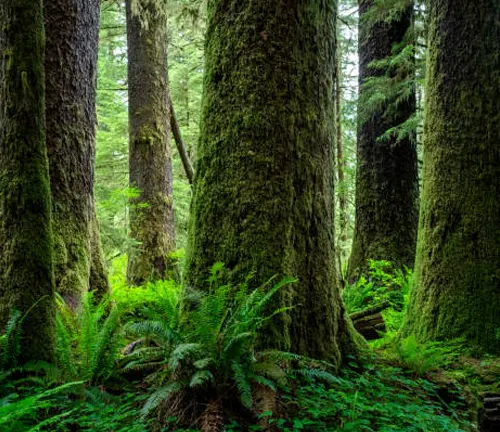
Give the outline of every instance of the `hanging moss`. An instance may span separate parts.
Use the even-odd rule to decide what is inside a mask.
[[[44,78],[43,56],[44,48],[44,33],[41,1],[23,0],[3,0],[0,4],[0,329],[4,325],[14,309],[25,313],[36,304],[22,322],[22,344],[21,361],[34,360],[52,360],[55,337],[55,312],[49,178],[47,157],[45,145]]]
[[[333,159],[335,128],[334,102],[336,1],[306,0],[257,1],[221,0],[209,2],[201,140],[199,144],[187,256],[187,283],[197,288],[204,288],[209,268],[217,261],[226,263],[226,279],[235,283],[243,281],[251,271],[255,271],[254,283],[263,283],[274,275],[298,277],[298,282],[283,292],[281,305],[294,305],[295,309],[269,326],[262,344],[330,360],[338,365],[346,354],[354,350],[336,280],[334,246]]]
[[[438,0],[431,3],[429,14],[429,44],[426,97],[423,187],[415,277],[408,314],[403,334],[415,333],[421,340],[465,338],[471,346],[482,352],[500,353],[500,67],[500,4],[494,0],[465,1]]]
[[[366,271],[369,259],[392,261],[400,269],[404,266],[413,267],[415,254],[418,220],[418,175],[416,141],[414,134],[401,140],[394,137],[387,139],[379,139],[386,131],[403,123],[415,113],[416,107],[415,92],[411,92],[410,96],[392,109],[390,115],[385,113],[389,104],[395,102],[389,100],[368,115],[359,115],[357,154],[356,201],[356,219],[352,250],[349,262],[348,277],[353,280]],[[413,14],[413,2],[409,2],[406,10],[399,19],[389,22],[381,21],[374,24],[366,18],[375,6],[374,0],[359,0],[360,22],[359,26],[360,94],[360,107],[368,103],[369,93],[365,86],[370,78],[383,76],[391,71],[371,67],[372,62],[390,57],[394,46],[401,45],[412,26]],[[407,72],[399,71],[400,79],[410,79]]]
[[[45,62],[46,73],[47,145],[49,159],[53,208],[55,251],[55,274],[57,291],[64,296],[67,302],[75,307],[79,304],[82,293],[91,289],[104,292],[108,290],[107,279],[100,246],[93,243],[98,240],[95,230],[96,221],[94,195],[95,130],[96,124],[96,77],[99,13],[99,0],[53,0],[44,5],[47,39]]]
[[[175,238],[172,167],[170,140],[170,113],[167,56],[167,17],[164,3],[152,0],[128,0],[127,6],[128,68],[129,108],[129,140],[130,186],[139,190],[139,196],[132,200],[131,235],[140,245],[129,253],[128,279],[131,284],[139,284],[149,279],[160,279],[165,277],[169,264],[168,254],[175,249]]]

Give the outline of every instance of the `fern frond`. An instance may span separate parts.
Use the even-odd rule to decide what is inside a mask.
[[[168,361],[169,367],[174,370],[178,368],[181,362],[181,361],[189,359],[193,360],[197,357],[195,356],[200,353],[204,345],[197,343],[185,343],[177,346],[173,351]]]
[[[252,409],[253,402],[253,398],[250,384],[249,383],[244,369],[241,364],[234,361],[231,366],[233,373],[233,378],[240,396],[240,401],[244,407],[250,410]]]
[[[151,411],[155,410],[161,403],[174,394],[182,389],[182,384],[176,381],[173,381],[155,391],[147,400],[141,412],[143,418],[147,417]]]
[[[211,383],[215,382],[215,378],[211,372],[207,370],[197,370],[193,375],[189,384],[190,387],[192,388],[201,386],[208,382],[212,382]]]
[[[273,391],[275,392],[277,391],[276,384],[276,383],[269,379],[263,376],[251,373],[249,377],[254,382],[267,387]]]

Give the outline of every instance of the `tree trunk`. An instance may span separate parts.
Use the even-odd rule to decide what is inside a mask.
[[[104,266],[96,267],[102,260],[99,243],[93,190],[94,180],[96,109],[96,83],[99,13],[100,0],[51,0],[44,5],[47,40],[45,65],[46,69],[47,144],[49,157],[54,225],[56,290],[73,306],[78,306],[82,293],[92,288],[102,293],[108,289]],[[89,284],[91,280],[99,280],[97,286]]]
[[[346,260],[345,251],[347,241],[348,225],[347,197],[345,179],[345,166],[342,129],[342,55],[338,46],[336,65],[336,93],[335,97],[336,105],[336,160],[337,176],[338,182],[337,187],[340,189],[337,191],[339,216],[340,221],[338,225],[339,235],[338,255],[339,269],[341,273],[340,277],[342,288],[344,284],[344,279],[342,276],[342,271]]]
[[[0,254],[0,329],[6,323],[11,313],[15,310],[25,313],[36,304],[26,316],[22,324],[22,346],[21,361],[34,360],[52,360],[55,340],[55,311],[53,271],[49,173],[45,141],[44,74],[43,55],[45,38],[44,33],[42,4],[40,0],[1,0],[0,5]]]
[[[335,140],[335,53],[336,0],[281,0],[271,1],[211,0],[209,4],[205,78],[201,137],[198,152],[187,255],[187,283],[193,287],[203,288],[210,268],[217,260],[226,263],[226,280],[242,283],[251,271],[255,271],[254,282],[261,284],[274,275],[298,277],[298,282],[282,292],[281,305],[292,304],[296,308],[267,327],[261,345],[292,350],[299,353],[330,360],[338,365],[345,354],[353,350],[351,335],[336,281],[334,239],[334,211],[333,188]]]
[[[130,186],[139,189],[139,196],[132,200],[131,236],[141,244],[129,254],[128,277],[130,283],[139,284],[149,279],[161,279],[165,277],[169,261],[168,254],[175,249],[175,239],[172,168],[170,141],[170,100],[168,80],[167,55],[167,17],[165,4],[156,0],[128,0],[126,3],[127,15],[128,67],[129,119],[129,158]]]
[[[170,119],[170,124],[174,137],[177,149],[183,165],[188,182],[192,185],[194,178],[194,170],[189,157],[186,146],[182,138],[182,134],[176,117],[175,112],[171,98],[169,99]]]
[[[380,107],[367,118],[360,117],[358,124],[357,168],[356,189],[356,219],[352,250],[349,264],[348,276],[352,281],[367,269],[367,259],[386,260],[393,262],[396,267],[413,267],[418,223],[418,174],[416,144],[415,137],[408,137],[399,141],[395,138],[377,140],[390,128],[400,125],[416,112],[416,99],[414,90],[407,99],[401,102],[385,115],[388,103]],[[364,102],[365,84],[367,79],[386,74],[385,70],[370,68],[371,62],[391,56],[393,46],[401,43],[412,25],[413,15],[412,5],[398,20],[389,22],[369,23],[365,15],[374,5],[374,0],[359,0],[360,23],[359,28],[359,61],[360,107]],[[403,74],[402,79],[409,79],[408,74],[398,71]]]
[[[500,75],[500,4],[495,0],[434,0],[429,8],[429,43],[425,116],[423,186],[416,265],[410,303],[403,334],[415,333],[420,340],[449,339],[465,337],[471,346],[486,352],[500,353]]]

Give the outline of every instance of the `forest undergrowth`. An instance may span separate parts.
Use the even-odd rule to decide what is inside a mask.
[[[397,334],[407,301],[411,273],[394,270],[389,262],[372,261],[367,275],[344,290],[344,300],[349,313],[386,301],[391,305],[383,313],[387,331],[358,357],[350,356],[339,372],[328,363],[283,351],[259,349],[259,332],[274,315],[287,314],[288,308],[272,310],[273,297],[295,282],[289,279],[270,281],[254,290],[252,275],[238,286],[222,285],[218,277],[224,264],[217,264],[211,269],[206,293],[184,290],[175,279],[149,283],[141,287],[127,287],[122,267],[126,262],[118,260],[112,272],[113,294],[96,305],[91,294],[85,296],[76,313],[60,297],[57,319],[57,348],[54,363],[39,362],[20,365],[16,360],[22,348],[19,341],[24,316],[14,311],[5,333],[0,337],[0,431],[258,431],[468,431],[477,430],[479,400],[483,393],[499,391],[500,360],[494,357],[472,358],[460,342],[419,344],[413,336],[402,340]]]

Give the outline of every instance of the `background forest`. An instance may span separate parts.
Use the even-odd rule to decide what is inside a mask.
[[[39,0],[0,0],[0,431],[494,431],[500,431],[500,5],[494,0]]]

